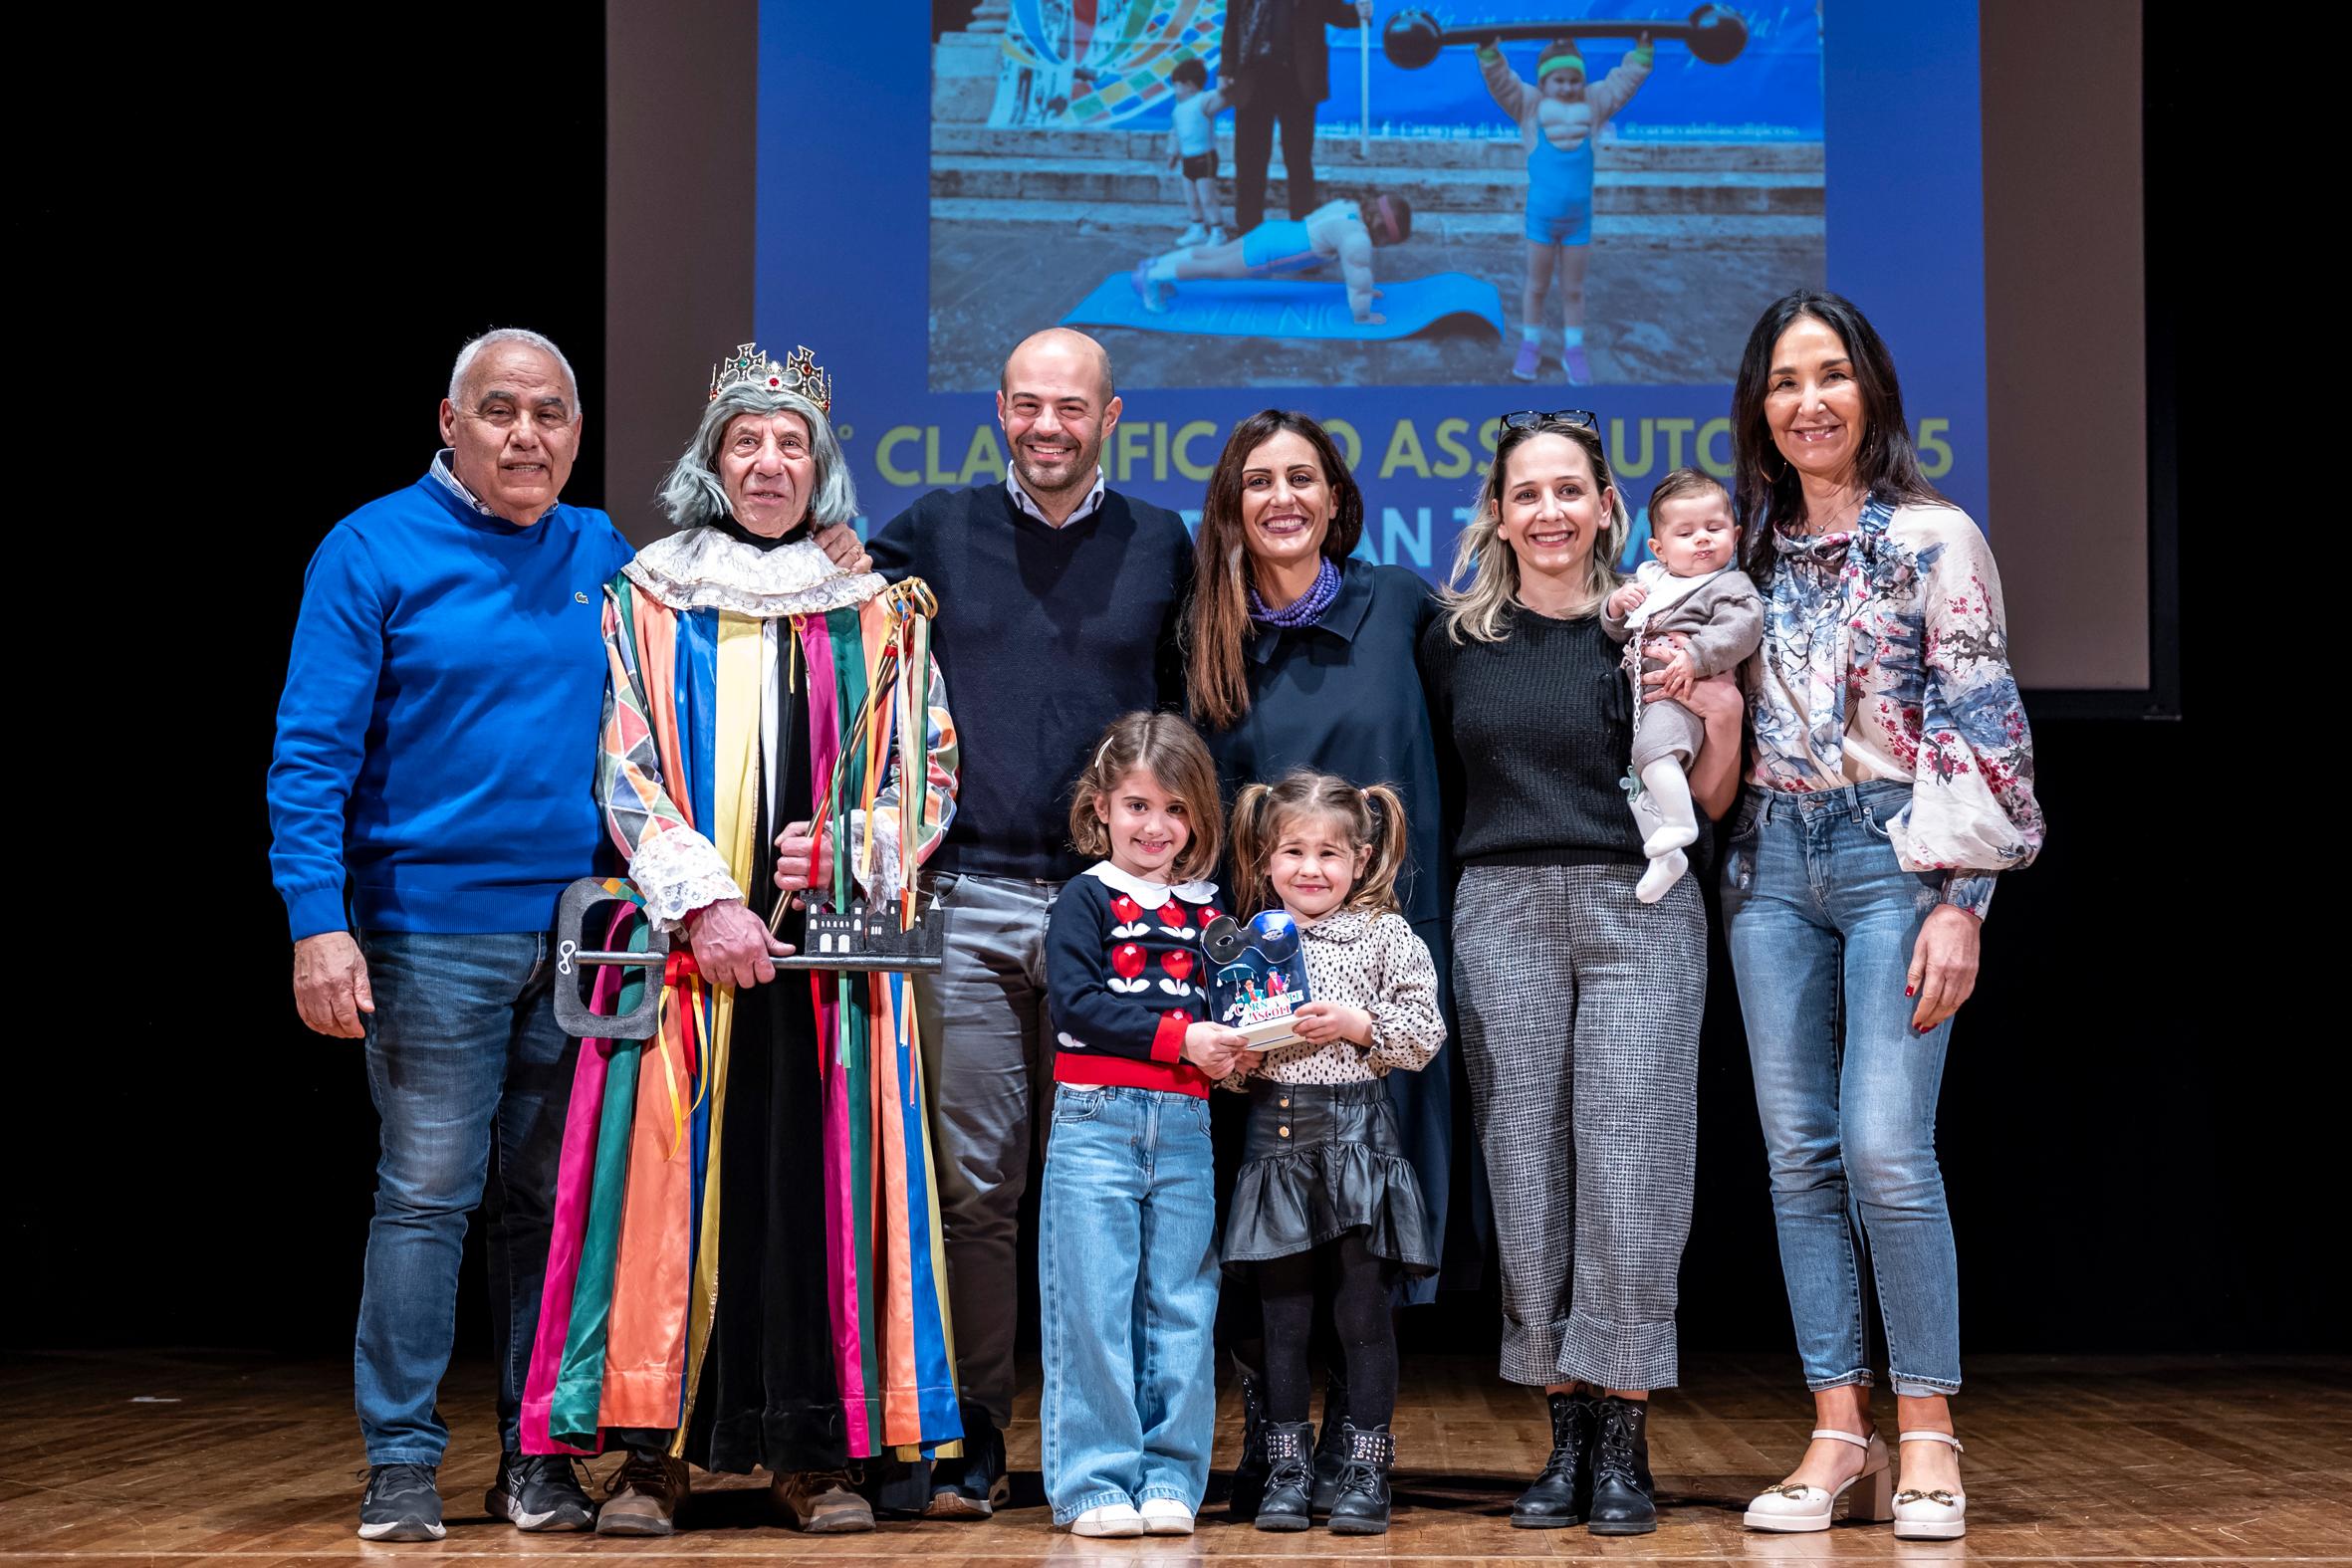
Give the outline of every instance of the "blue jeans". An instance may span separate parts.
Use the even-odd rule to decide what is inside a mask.
[[[500,1379],[499,1416],[503,1448],[517,1451],[522,1387],[533,1346],[548,1253],[552,1206],[576,1047],[554,1020],[548,936],[542,932],[473,935],[379,932],[360,935],[376,1010],[366,1021],[365,1056],[371,1097],[380,1120],[380,1151],[355,1343],[355,1401],[370,1463],[439,1463],[449,1437],[434,1400],[452,1351],[462,1243],[471,1210],[486,1210],[490,1304]]]
[[[1126,1087],[1083,1089],[1057,1086],[1042,1198],[1040,1255],[1044,1377],[1041,1418],[1044,1478],[1057,1525],[1094,1507],[1166,1497],[1197,1510],[1205,1492],[1215,1418],[1213,1328],[1218,1300],[1215,1194],[1208,1104],[1198,1096]]]
[[[1950,1394],[1960,1387],[1956,1250],[1935,1143],[1935,1114],[1951,1027],[1949,1019],[1922,1036],[1911,1029],[1915,1000],[1904,995],[1914,944],[1940,897],[1945,873],[1903,871],[1882,824],[1911,798],[1908,782],[1878,782],[1808,794],[1748,790],[1735,820],[1724,870],[1722,897],[1769,1165],[1771,1197],[1788,1297],[1807,1386],[1813,1390],[1872,1382],[1860,1289],[1865,1251],[1886,1336],[1892,1384],[1899,1395]]]

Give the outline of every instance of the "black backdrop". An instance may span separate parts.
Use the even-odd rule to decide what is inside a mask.
[[[21,1029],[7,1122],[9,1278],[0,1346],[211,1345],[323,1354],[348,1348],[371,1179],[373,1128],[356,1044],[308,1035],[291,1010],[284,919],[267,877],[263,775],[304,561],[336,517],[422,472],[447,361],[463,337],[493,325],[524,324],[556,336],[583,369],[589,426],[568,499],[626,513],[645,499],[600,495],[597,415],[603,329],[601,8],[545,14],[529,32],[453,36],[402,30],[391,11],[366,35],[238,37],[177,22],[132,41],[68,22],[30,55],[145,110],[135,122],[60,112],[28,144],[24,220],[53,264],[18,320],[44,369],[20,429],[98,478],[95,496],[19,511],[19,539],[46,538],[72,630],[32,661],[44,718],[102,762],[88,770],[23,736],[20,829],[56,867],[19,913],[57,917],[56,963],[18,969]],[[2215,721],[2199,662],[2187,659],[2186,720],[2037,722],[2040,784],[2053,832],[2038,866],[2007,880],[1986,930],[1984,983],[1960,1020],[1943,1102],[1940,1138],[1962,1246],[1966,1344],[1974,1351],[2327,1349],[2301,1196],[2324,1151],[2308,1084],[2244,1006],[2260,911],[2230,888],[2234,734]],[[1697,1218],[1683,1275],[1687,1345],[1786,1351],[1789,1340],[1738,1014],[1719,948],[1703,1057]],[[2149,226],[2163,234],[2190,203],[2184,35],[2149,17]],[[1470,1298],[1418,1326],[1465,1344],[1493,1334],[1492,1311]],[[2160,348],[2186,283],[2153,255],[2148,298]],[[2182,609],[2192,639],[2205,622],[2195,580]],[[463,1342],[478,1353],[484,1317],[468,1306]],[[2210,477],[2182,475],[2183,518]]]

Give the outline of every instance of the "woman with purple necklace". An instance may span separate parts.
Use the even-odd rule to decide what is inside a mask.
[[[1410,570],[1350,558],[1363,530],[1364,502],[1339,450],[1319,423],[1301,413],[1267,409],[1236,426],[1212,475],[1197,536],[1195,587],[1187,613],[1185,652],[1191,715],[1209,743],[1227,801],[1248,783],[1276,783],[1294,767],[1334,774],[1360,786],[1384,782],[1395,785],[1406,809],[1410,858],[1395,885],[1402,913],[1431,952],[1441,981],[1450,972],[1443,917],[1442,833],[1435,747],[1416,660],[1418,640],[1435,615],[1430,586]],[[1447,1051],[1425,1071],[1385,1078],[1406,1154],[1418,1177],[1436,1249],[1446,1238],[1456,1052]],[[1245,1451],[1234,1481],[1236,1512],[1253,1513],[1266,1462],[1256,1441],[1270,1391],[1283,1395],[1276,1420],[1304,1420],[1293,1390],[1269,1391],[1260,1384],[1256,1292],[1226,1291],[1227,1335],[1244,1376]],[[1344,1465],[1337,1444],[1343,1416],[1357,1406],[1357,1427],[1385,1421],[1394,1390],[1394,1367],[1357,1368],[1338,1345],[1315,1459],[1316,1505],[1327,1511]],[[1441,1275],[1398,1282],[1405,1301],[1429,1301]]]

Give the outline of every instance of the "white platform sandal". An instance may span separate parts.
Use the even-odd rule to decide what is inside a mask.
[[[1863,1469],[1831,1491],[1810,1484],[1776,1483],[1756,1496],[1744,1516],[1744,1524],[1751,1529],[1788,1533],[1828,1530],[1838,1497],[1854,1492],[1847,1512],[1850,1520],[1876,1522],[1890,1518],[1893,1469],[1882,1442],[1875,1434],[1867,1437],[1830,1429],[1816,1429],[1810,1434],[1813,1439],[1833,1439],[1865,1450]]]
[[[1966,1494],[1937,1488],[1932,1490],[1907,1489],[1895,1493],[1893,1500],[1894,1535],[1906,1539],[1952,1539],[1965,1535]],[[1953,1435],[1938,1431],[1921,1430],[1901,1432],[1900,1441],[1906,1443],[1916,1441],[1946,1444],[1958,1453],[1965,1453],[1964,1445]]]

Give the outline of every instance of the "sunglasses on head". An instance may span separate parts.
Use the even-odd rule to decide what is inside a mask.
[[[1597,430],[1597,415],[1591,411],[1580,409],[1542,411],[1529,409],[1502,415],[1502,423],[1507,429],[1533,430],[1556,424]]]

